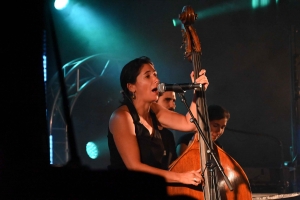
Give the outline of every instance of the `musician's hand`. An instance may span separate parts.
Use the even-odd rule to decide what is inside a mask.
[[[201,170],[200,169],[196,171],[195,170],[182,173],[182,177],[181,182],[185,184],[189,184],[197,186],[198,185],[201,183],[203,183],[203,179],[200,173],[201,173]]]
[[[194,71],[191,72],[190,76],[193,83],[199,83],[203,85],[204,86],[204,90],[206,90],[209,84],[208,79],[205,74],[207,72],[205,71],[207,70],[203,69],[199,72],[199,76],[194,82]]]

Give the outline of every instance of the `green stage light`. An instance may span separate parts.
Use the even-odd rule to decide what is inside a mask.
[[[58,10],[60,10],[64,9],[67,5],[68,4],[68,0],[55,0],[54,5],[54,7]]]
[[[174,19],[172,20],[174,27],[178,24],[177,23],[175,19]]]
[[[266,6],[270,4],[270,0],[261,0],[260,3],[261,7],[262,7]]]
[[[264,7],[269,5],[271,3],[270,0],[252,0],[252,8],[255,9],[260,7]],[[278,1],[278,0],[275,1],[277,5]]]
[[[252,0],[252,8],[254,9],[258,7],[259,7],[259,0]]]
[[[96,159],[99,155],[99,151],[97,145],[93,142],[88,142],[86,145],[86,151],[88,155],[91,159]]]

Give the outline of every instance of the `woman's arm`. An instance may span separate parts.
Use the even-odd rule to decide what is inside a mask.
[[[172,129],[185,132],[191,132],[196,131],[196,129],[195,125],[191,122],[190,123],[191,116],[189,112],[184,116],[184,115],[171,111],[168,110],[161,106],[156,103],[151,103],[151,108],[156,115],[158,119],[162,126]],[[200,75],[195,81],[196,83],[200,83],[204,86],[204,90],[206,90],[209,84],[208,80],[205,74],[206,70],[201,70],[199,74]],[[194,94],[193,100],[190,105],[190,109],[194,117],[197,118],[196,103],[195,104],[197,97],[195,93]],[[190,74],[192,82],[194,82],[194,74],[193,72]]]
[[[165,178],[167,182],[177,182],[181,183],[188,184],[198,185],[202,179],[200,175],[200,170],[197,171],[195,170],[182,173],[178,173],[160,169],[141,163],[139,149],[135,133],[135,128],[131,116],[127,110],[119,108],[113,113],[109,122],[109,128],[112,134],[117,148],[123,161],[128,169],[130,170],[146,172],[152,174],[159,175]],[[197,182],[193,179],[196,178]]]

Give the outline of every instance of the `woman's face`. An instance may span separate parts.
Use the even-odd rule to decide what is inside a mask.
[[[214,120],[210,121],[210,125],[211,137],[213,141],[217,140],[224,132],[225,128],[227,124],[228,119],[226,118],[225,118],[218,120]]]
[[[157,76],[157,73],[153,65],[149,64],[144,64],[141,68],[139,75],[137,76],[136,83],[132,85],[133,89],[133,90],[130,91],[135,91],[135,95],[137,100],[140,99],[144,99],[147,101],[156,101],[158,98],[158,92],[157,88],[159,83],[159,80]]]

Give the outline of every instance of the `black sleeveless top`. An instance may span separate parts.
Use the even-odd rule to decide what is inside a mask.
[[[164,146],[164,154],[163,161],[162,161],[164,166],[169,166],[173,161],[177,159],[176,147],[175,140],[173,133],[168,129],[166,128],[161,129],[163,130],[159,130],[161,134]]]
[[[137,141],[139,146],[141,162],[150,166],[162,169],[167,169],[169,164],[164,162],[163,163],[164,151],[164,147],[161,135],[158,129],[157,120],[155,115],[151,110],[150,114],[153,124],[154,131],[151,136],[148,130],[144,125],[140,123],[140,119],[134,106],[131,102],[125,104],[128,108],[131,115],[133,119],[133,123],[135,124],[135,130]],[[108,129],[108,144],[110,155],[110,164],[107,169],[127,169],[116,147],[113,137],[112,133]]]

